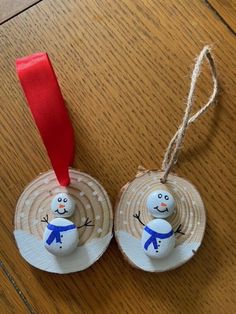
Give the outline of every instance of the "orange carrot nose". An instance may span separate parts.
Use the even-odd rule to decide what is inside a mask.
[[[160,205],[164,207],[168,206],[167,205],[166,203],[161,203]]]
[[[64,208],[66,206],[61,204],[60,203],[59,208]]]

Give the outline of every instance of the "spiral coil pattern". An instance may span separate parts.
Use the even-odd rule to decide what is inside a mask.
[[[79,229],[79,235],[80,237],[79,246],[96,238],[102,238],[108,234],[112,233],[113,220],[111,203],[105,190],[94,178],[85,173],[71,169],[69,170],[71,181],[70,185],[67,187],[63,187],[59,186],[54,173],[52,170],[42,174],[28,185],[22,194],[18,201],[16,208],[14,224],[15,224],[15,230],[23,230],[30,234],[35,235],[38,239],[42,239],[45,226],[45,223],[41,222],[42,218],[48,215],[50,222],[54,217],[50,209],[51,200],[58,193],[65,192],[72,196],[76,203],[75,216],[68,218],[78,226],[83,224],[88,216],[94,225],[93,227],[87,227]]]
[[[143,227],[133,215],[140,211],[142,221],[146,224],[154,218],[149,213],[146,207],[146,201],[149,194],[157,189],[168,190],[173,196],[176,203],[176,208],[172,216],[167,218],[167,221],[172,225],[174,232],[181,223],[183,235],[179,234],[176,235],[176,246],[183,244],[194,242],[198,242],[201,243],[204,233],[206,221],[205,209],[199,193],[191,183],[184,179],[172,174],[168,175],[168,180],[165,185],[159,181],[163,174],[162,171],[145,171],[135,177],[135,179],[125,186],[122,190],[119,197],[116,208],[115,225],[115,232],[124,231],[139,239],[141,238]],[[122,247],[122,243],[118,244]]]

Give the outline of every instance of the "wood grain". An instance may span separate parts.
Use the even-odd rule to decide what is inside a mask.
[[[224,21],[225,21],[235,34],[236,34],[236,1],[234,0],[208,0],[209,3]]]
[[[235,285],[233,275],[235,271],[235,248],[233,236],[235,229],[235,122],[236,92],[234,83],[236,75],[236,40],[234,35],[203,1],[154,1],[108,0],[94,1],[78,0],[59,1],[45,0],[2,25],[0,29],[0,68],[1,86],[0,95],[1,117],[0,165],[1,169],[0,224],[2,239],[0,243],[1,258],[10,272],[14,275],[15,281],[37,313],[75,313],[235,313]],[[114,240],[105,254],[94,266],[84,272],[62,276],[48,274],[32,268],[20,257],[13,239],[13,219],[17,200],[26,185],[40,173],[50,168],[46,153],[33,122],[15,74],[15,58],[39,51],[47,51],[55,68],[75,130],[76,150],[74,166],[97,178],[108,192],[114,203],[120,188],[134,176],[140,164],[150,169],[160,167],[166,147],[181,121],[189,86],[191,69],[196,56],[205,44],[213,44],[221,86],[221,93],[218,105],[203,117],[188,130],[186,138],[178,164],[175,169],[179,176],[185,177],[197,187],[203,199],[207,212],[208,220],[203,244],[196,257],[179,269],[166,273],[153,275],[134,269],[124,260]],[[211,85],[207,68],[203,65],[203,73],[199,81],[196,99],[196,110],[208,97]]]
[[[117,198],[115,209],[116,214],[114,224],[114,230],[117,242],[119,247],[127,261],[133,266],[148,271],[157,272],[161,272],[174,269],[182,265],[188,261],[195,255],[201,244],[205,230],[206,220],[205,208],[201,197],[196,189],[189,181],[174,174],[169,174],[167,183],[163,184],[160,181],[164,172],[153,170],[146,170],[142,172],[139,171],[135,178],[125,185]],[[146,203],[148,195],[158,189],[167,191],[174,197],[176,204],[176,209],[174,213],[166,219],[175,231],[181,224],[181,230],[184,234],[176,234],[176,243],[175,248],[171,254],[165,258],[155,260],[147,258],[145,253],[142,252],[140,243],[144,228],[142,224],[133,217],[140,211],[141,215],[141,221],[147,226],[150,221],[154,219],[147,209]]]
[[[31,306],[25,302],[24,297],[23,295],[20,296],[17,292],[18,287],[15,284],[13,279],[9,273],[6,270],[3,264],[0,264],[0,309],[1,313],[7,314],[16,313],[24,313],[29,312],[26,310],[31,310]]]
[[[107,248],[112,237],[113,221],[112,207],[108,196],[106,192],[97,180],[85,173],[70,169],[69,172],[71,181],[69,187],[63,187],[59,186],[55,174],[52,170],[40,175],[25,188],[17,203],[14,221],[14,234],[17,245],[22,256],[32,265],[40,269],[55,273],[67,273],[84,270],[89,267],[100,258]],[[76,207],[74,215],[69,220],[77,226],[81,226],[87,218],[92,221],[92,226],[79,229],[79,242],[78,246],[74,252],[66,257],[56,259],[46,251],[43,242],[43,237],[46,222],[42,223],[42,218],[48,216],[49,223],[55,217],[50,209],[51,200],[59,193],[66,193],[72,197],[75,201]],[[84,259],[80,258],[81,254],[84,254]]]
[[[0,24],[1,24],[14,16],[19,13],[28,8],[34,4],[40,1],[41,0],[0,0]]]

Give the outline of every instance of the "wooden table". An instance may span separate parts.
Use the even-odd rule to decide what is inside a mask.
[[[0,163],[1,167],[0,226],[1,231],[0,312],[7,313],[137,313],[235,313],[235,244],[234,240],[235,224],[235,152],[236,76],[235,1],[190,1],[92,0],[73,0],[61,1],[45,0],[40,2],[2,24],[0,30],[0,58],[1,154]],[[124,260],[114,240],[105,254],[94,266],[84,272],[61,276],[43,272],[31,267],[20,257],[13,238],[13,227],[14,207],[26,184],[50,167],[45,151],[26,104],[15,74],[15,58],[39,51],[47,51],[53,63],[75,129],[76,151],[74,166],[87,172],[99,179],[108,192],[114,204],[119,189],[136,174],[138,164],[148,168],[160,167],[166,147],[181,121],[188,91],[193,60],[205,44],[212,44],[221,84],[220,102],[189,129],[176,170],[179,175],[187,178],[198,187],[206,205],[208,220],[203,245],[198,254],[187,264],[174,271],[158,274],[145,273],[132,268]],[[199,82],[195,109],[199,109],[210,93],[211,84],[207,66],[203,66],[203,72]],[[25,7],[2,15],[2,22],[26,8],[35,1],[25,1]],[[5,7],[2,0],[1,11]]]

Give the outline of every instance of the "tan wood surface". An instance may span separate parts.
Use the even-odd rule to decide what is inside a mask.
[[[114,233],[119,247],[127,261],[133,266],[147,271],[162,272],[167,270],[171,270],[178,267],[186,262],[195,255],[201,244],[204,235],[206,222],[206,215],[204,205],[200,195],[196,189],[190,182],[185,179],[173,174],[169,174],[167,183],[163,185],[160,181],[164,173],[160,171],[145,170],[138,172],[134,178],[122,188],[120,194],[117,198],[115,209],[116,214],[114,222]],[[183,234],[175,233],[175,247],[172,253],[164,259],[147,259],[146,254],[140,251],[140,239],[145,231],[143,226],[134,216],[140,212],[140,218],[146,227],[154,218],[148,211],[146,204],[148,195],[157,189],[167,191],[172,194],[176,203],[175,213],[164,219],[169,222],[175,232],[180,226]],[[132,253],[136,249],[133,247],[137,247],[137,255]]]
[[[65,274],[83,270],[91,266],[106,250],[112,238],[113,220],[113,215],[111,203],[107,194],[99,182],[87,174],[81,171],[70,169],[70,185],[66,187],[59,186],[53,170],[48,171],[35,178],[24,190],[17,203],[14,221],[14,234],[17,245],[22,256],[32,265],[42,270],[46,270],[53,273]],[[52,254],[48,254],[43,245],[43,240],[46,227],[45,220],[52,221],[55,217],[50,209],[51,200],[60,192],[72,196],[76,204],[74,216],[67,218],[77,226],[82,226],[88,218],[90,222],[90,227],[85,227],[78,229],[79,244],[73,253],[56,260]],[[79,258],[84,253],[84,259]],[[44,223],[41,223],[43,218]]]
[[[40,1],[41,0],[0,0],[0,24],[6,21],[17,14],[25,10],[34,4]]]
[[[7,314],[14,313],[23,313],[27,311],[28,306],[26,300],[26,304],[25,305],[25,300],[23,295],[20,296],[18,293],[21,291],[17,291],[18,287],[15,284],[14,280],[12,281],[11,275],[6,271],[5,267],[1,263],[0,268],[0,307],[1,313]]]
[[[236,35],[236,1],[234,0],[208,0],[209,3],[212,7],[222,18],[228,25],[233,31]]]
[[[235,175],[236,41],[235,36],[204,1],[157,1],[105,0],[97,1],[75,0],[61,1],[45,0],[2,25],[0,29],[0,79],[1,133],[0,150],[1,182],[0,257],[34,311],[40,313],[235,313],[235,243],[234,239],[235,225]],[[100,261],[84,272],[62,276],[45,273],[31,267],[19,255],[13,236],[13,220],[16,202],[25,186],[40,173],[50,168],[46,153],[31,117],[15,74],[15,58],[39,51],[47,51],[54,65],[75,130],[76,150],[74,166],[97,178],[109,193],[114,204],[118,192],[123,185],[134,177],[140,164],[147,168],[158,168],[161,164],[165,148],[181,121],[190,81],[189,77],[195,57],[206,43],[213,44],[221,85],[220,103],[190,128],[178,164],[175,169],[178,175],[185,177],[195,185],[201,194],[207,211],[207,221],[206,232],[201,249],[191,261],[179,269],[164,274],[151,274],[132,268],[123,258],[114,240]],[[196,110],[210,93],[209,73],[207,67],[203,65],[203,73],[199,81],[196,99]],[[1,313],[9,311],[5,302]],[[19,313],[24,311],[19,307]]]

